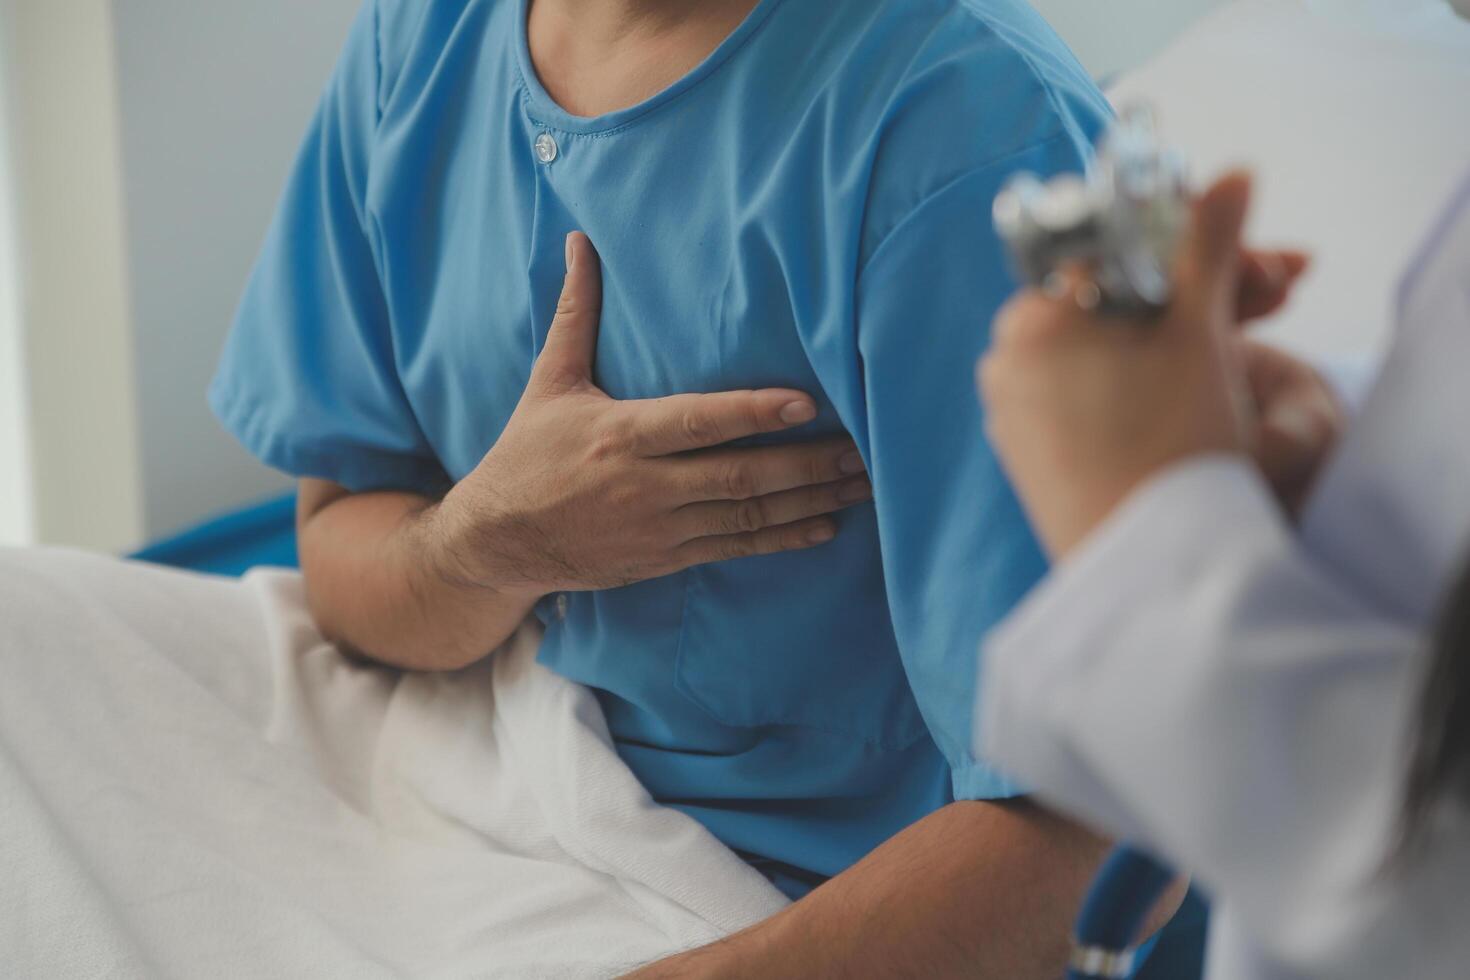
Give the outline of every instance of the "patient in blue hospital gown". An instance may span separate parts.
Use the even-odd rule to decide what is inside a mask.
[[[970,380],[993,314],[1012,289],[990,221],[990,202],[1012,172],[1081,170],[1109,109],[1086,75],[1043,21],[1021,0],[754,0],[714,6],[739,13],[685,70],[635,103],[580,114],[552,92],[560,0],[368,0],[328,85],[243,301],[209,399],[220,420],[257,457],[305,481],[310,514],[349,538],[348,515],[398,505],[408,517],[487,493],[485,470],[522,423],[535,366],[550,347],[596,342],[583,384],[613,409],[679,394],[787,390],[811,399],[787,420],[676,449],[680,464],[833,450],[835,470],[807,482],[849,487],[865,471],[872,490],[819,524],[773,489],[774,510],[827,534],[746,557],[737,547],[641,575],[580,569],[556,581],[501,568],[505,583],[546,626],[539,661],[595,692],[619,755],[657,800],[692,815],[794,899],[849,868],[888,839],[961,801],[1006,801],[1020,791],[969,751],[977,641],[1044,572],[1043,557],[986,443]],[[343,644],[405,666],[434,667],[433,659],[354,642],[353,616],[371,616],[329,582],[346,563],[303,537],[307,587],[340,623]],[[553,328],[565,276],[570,290],[601,290],[594,342]],[[587,520],[588,536],[621,525],[627,495],[610,495]],[[588,415],[545,432],[573,441]],[[501,510],[531,513],[536,500],[499,499]],[[426,631],[459,614],[427,606]],[[345,577],[370,581],[372,561]]]

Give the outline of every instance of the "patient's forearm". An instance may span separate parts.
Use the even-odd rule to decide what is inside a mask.
[[[444,533],[435,521],[437,503],[418,495],[393,492],[354,494],[324,481],[302,481],[298,517],[298,543],[310,607],[319,627],[328,638],[374,660],[416,670],[454,670],[473,664],[507,639],[531,611],[535,598],[468,583],[455,574]]]
[[[949,977],[1053,980],[1065,971],[1071,927],[1084,895],[1107,849],[1107,843],[1078,827],[1030,805],[1021,803],[958,803],[942,809],[890,840],[855,866],[768,921],[717,944],[647,968],[634,975],[642,980],[670,977]]]

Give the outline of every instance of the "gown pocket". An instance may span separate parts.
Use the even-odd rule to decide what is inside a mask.
[[[849,511],[837,540],[816,549],[699,566],[688,571],[676,664],[676,683],[680,690],[721,723],[741,727],[788,725],[814,729],[896,751],[912,744],[927,731],[903,669],[887,607],[872,508]]]

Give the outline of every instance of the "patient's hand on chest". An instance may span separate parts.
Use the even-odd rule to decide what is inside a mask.
[[[769,446],[730,446],[732,442],[806,425],[818,414],[811,396],[785,389],[680,395],[641,401],[616,401],[592,382],[601,308],[600,262],[591,242],[578,232],[567,239],[567,275],[552,326],[510,422],[480,463],[436,504],[425,499],[394,517],[359,505],[343,506],[353,496],[338,488],[302,520],[302,552],[314,611],[327,634],[376,658],[406,663],[390,652],[393,633],[420,651],[407,666],[461,667],[502,642],[541,597],[554,592],[612,588],[674,573],[694,565],[821,546],[838,533],[832,513],[870,499],[871,488],[855,445],[845,437]],[[406,619],[446,632],[445,622],[464,624],[436,642],[399,621]],[[396,590],[411,593],[413,615],[393,620]],[[383,554],[407,554],[408,569],[384,570]],[[392,549],[392,540],[412,536],[412,547]],[[375,587],[358,587],[366,575],[376,577]],[[362,598],[381,589],[380,602]]]
[[[725,443],[806,424],[816,416],[810,397],[784,389],[684,395],[641,401],[614,401],[592,381],[600,308],[599,260],[589,241],[578,233],[568,239],[569,272],[557,313],[522,399],[500,437],[479,465],[444,501],[458,547],[460,572],[468,581],[538,596],[558,591],[608,588],[656,577],[710,561],[812,547],[830,541],[837,529],[828,514],[868,499],[870,490],[854,445],[846,437],[777,446],[730,448]]]

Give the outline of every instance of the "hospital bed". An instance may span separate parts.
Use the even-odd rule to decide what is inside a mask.
[[[259,566],[298,568],[295,534],[295,494],[289,493],[255,503],[218,516],[151,544],[130,556],[138,560],[213,574],[236,576]]]
[[[1291,309],[1270,330],[1273,337],[1309,355],[1328,360],[1372,355],[1385,339],[1395,270],[1470,157],[1470,128],[1464,125],[1463,93],[1470,90],[1470,30],[1450,19],[1440,0],[1234,0],[1205,17],[1150,62],[1120,78],[1110,89],[1115,101],[1148,100],[1158,108],[1170,140],[1188,149],[1203,174],[1237,163],[1251,164],[1262,176],[1255,236],[1266,242],[1304,245],[1318,253],[1316,269]],[[285,495],[227,514],[143,549],[136,558],[227,575],[260,565],[296,565],[292,497]],[[1139,976],[1172,980],[1197,976],[1205,928],[1202,904],[1188,903]]]

